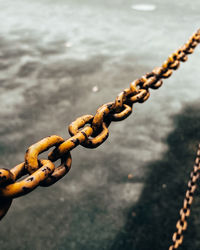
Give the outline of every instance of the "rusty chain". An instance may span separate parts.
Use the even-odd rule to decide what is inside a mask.
[[[152,72],[148,73],[131,83],[129,88],[127,88],[117,96],[114,102],[107,103],[99,107],[95,115],[85,115],[78,118],[69,125],[68,129],[71,137],[66,140],[59,136],[55,135],[50,136],[43,139],[29,147],[25,155],[25,161],[11,169],[0,169],[0,220],[4,217],[8,210],[14,198],[25,195],[33,190],[38,186],[49,186],[53,184],[63,177],[70,170],[72,161],[70,151],[79,145],[81,145],[87,148],[95,148],[102,144],[108,137],[109,133],[108,127],[112,121],[121,121],[128,117],[132,112],[132,107],[134,103],[143,103],[149,98],[150,94],[149,89],[157,89],[163,84],[162,79],[170,77],[174,70],[178,69],[180,62],[184,62],[188,59],[187,55],[192,53],[200,41],[200,29],[192,35],[186,44],[181,47],[175,52],[171,54],[161,67],[154,68]],[[185,220],[182,219],[188,214],[183,211],[181,219],[179,223],[178,232],[173,238],[174,244],[169,250],[176,249],[179,244],[179,238],[185,227]],[[38,159],[39,154],[50,149],[50,148],[55,147],[48,155],[48,159]],[[59,166],[55,167],[54,162],[60,159],[61,162]],[[187,206],[192,199],[186,197]],[[20,178],[27,175],[27,177],[19,181]],[[191,183],[193,189],[193,180]],[[196,175],[196,172],[192,173]]]
[[[183,234],[184,232],[187,228],[187,218],[188,218],[190,214],[190,210],[193,199],[194,193],[196,189],[197,185],[196,183],[200,176],[200,143],[199,145],[197,155],[193,169],[191,172],[190,177],[190,179],[188,183],[188,188],[186,192],[183,204],[183,206],[180,211],[180,218],[177,222],[176,226],[177,230],[178,231],[174,233],[172,239],[173,243],[169,248],[169,250],[173,250],[176,249],[182,244],[183,240]]]

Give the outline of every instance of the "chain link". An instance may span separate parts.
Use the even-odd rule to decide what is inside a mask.
[[[60,179],[70,170],[72,161],[70,151],[79,145],[79,144],[87,148],[95,148],[102,144],[108,137],[109,133],[108,127],[112,121],[120,121],[128,117],[132,112],[132,105],[135,103],[143,103],[149,98],[150,94],[149,89],[158,89],[162,84],[162,80],[171,76],[172,72],[178,68],[181,62],[185,62],[187,59],[187,55],[193,53],[194,49],[200,41],[200,29],[197,32],[193,34],[186,44],[180,48],[165,61],[161,67],[154,68],[152,72],[148,73],[131,83],[129,88],[126,89],[118,95],[114,102],[107,103],[98,108],[95,115],[85,115],[78,118],[68,126],[71,137],[66,140],[59,136],[53,135],[43,139],[29,147],[25,155],[25,161],[11,169],[0,169],[0,220],[6,214],[14,198],[24,195],[32,191],[38,186],[49,186],[51,185]],[[178,223],[178,234],[174,235],[175,245],[170,250],[175,248],[180,241],[178,237],[187,225],[184,219],[187,215],[189,201],[186,200],[183,212],[181,216],[182,220]],[[39,154],[50,149],[50,148],[55,147],[48,155],[48,160],[42,159],[38,159]],[[190,184],[191,188],[188,194],[190,199],[190,192],[194,190],[193,179]],[[57,167],[55,167],[54,162],[60,159],[62,163]],[[29,176],[19,181],[20,178],[27,175]]]

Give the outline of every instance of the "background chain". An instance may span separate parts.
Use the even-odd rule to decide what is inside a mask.
[[[183,206],[180,211],[180,218],[177,222],[176,226],[177,230],[178,231],[174,233],[172,239],[173,243],[169,248],[169,250],[173,250],[176,249],[182,244],[183,240],[183,234],[184,232],[187,228],[187,218],[189,217],[190,213],[191,206],[193,199],[194,193],[196,189],[197,185],[197,180],[199,179],[200,175],[199,170],[200,172],[200,143],[199,145],[197,155],[193,169],[191,172],[190,177],[190,179],[188,183],[188,189],[187,189],[183,204]]]

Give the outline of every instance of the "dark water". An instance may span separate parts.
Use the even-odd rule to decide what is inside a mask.
[[[199,27],[199,17],[200,1],[161,1],[143,2],[156,6],[153,12],[139,12],[131,8],[136,1],[36,1],[0,1],[0,167],[10,168],[23,161],[25,151],[30,145],[46,136],[56,134],[68,139],[67,125],[82,114],[94,114],[98,106],[106,102],[112,101],[119,92],[129,86],[130,82],[163,62],[167,56],[185,42],[190,35]],[[30,194],[15,201],[0,226],[0,249],[88,249],[111,249],[166,249],[170,241],[175,225],[194,159],[199,138],[199,80],[200,50],[198,47],[194,54],[158,91],[153,91],[148,102],[142,105],[135,105],[132,116],[125,121],[111,125],[109,138],[103,145],[94,150],[78,148],[72,152],[73,161],[71,170],[65,178],[50,188],[39,188]],[[199,201],[196,197],[183,249],[199,249]],[[131,172],[133,179],[127,179]]]

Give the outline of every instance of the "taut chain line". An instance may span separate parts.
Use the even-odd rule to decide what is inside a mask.
[[[71,137],[66,140],[59,136],[55,135],[50,136],[43,139],[29,147],[25,155],[25,161],[11,169],[0,169],[0,220],[6,214],[14,198],[24,195],[32,191],[38,186],[50,186],[60,179],[70,170],[72,161],[70,151],[79,145],[79,144],[87,148],[95,148],[102,144],[108,137],[109,133],[108,127],[112,121],[121,121],[128,117],[132,111],[132,107],[134,103],[143,103],[149,98],[150,94],[149,89],[157,89],[163,84],[162,79],[170,77],[174,70],[178,69],[180,62],[184,62],[188,59],[187,55],[192,53],[200,41],[200,29],[192,35],[186,44],[181,47],[175,52],[171,54],[161,67],[154,68],[152,72],[148,73],[131,83],[129,88],[127,88],[117,96],[114,102],[107,103],[99,107],[95,115],[83,115],[70,124],[68,128]],[[178,223],[179,227],[178,228],[178,233],[173,237],[174,245],[169,249],[172,250],[177,248],[180,240],[176,237],[181,237],[181,234],[185,227],[185,217],[189,214],[185,212],[181,213],[181,219]],[[52,147],[56,147],[49,154],[47,159],[38,159],[38,155]],[[184,205],[184,209],[188,209],[187,204],[191,204],[192,200],[190,193],[192,193],[191,189]],[[60,159],[61,161],[60,165],[57,167],[52,163]],[[19,181],[16,180],[26,175],[29,176]],[[193,175],[198,176],[194,170]],[[191,183],[193,189],[193,179]]]

